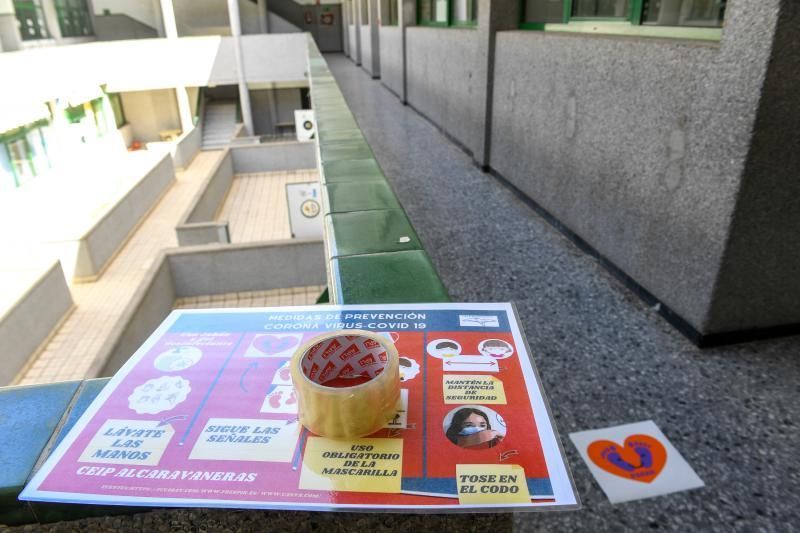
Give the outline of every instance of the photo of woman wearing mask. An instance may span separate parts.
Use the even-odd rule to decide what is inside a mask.
[[[445,433],[447,438],[456,445],[465,448],[483,448],[496,446],[504,437],[504,433],[492,428],[490,418],[485,411],[474,407],[463,407],[453,413],[451,421]]]

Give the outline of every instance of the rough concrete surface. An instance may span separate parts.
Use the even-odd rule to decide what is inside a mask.
[[[800,119],[800,101],[797,97],[797,74],[800,70],[800,41],[797,36],[800,25],[800,3],[784,0],[781,5],[769,65],[763,87],[737,209],[731,228],[730,237],[716,289],[709,329],[731,329],[792,323],[800,323],[800,239],[797,232],[800,227],[800,128],[796,127]]]
[[[407,28],[407,96],[409,104],[438,125],[451,136],[472,151],[482,137],[479,133],[484,125],[477,122],[480,115],[475,108],[482,103],[474,97],[479,81],[485,73],[477,70],[480,62],[476,59],[479,43],[478,33],[472,29],[450,29],[416,26]]]
[[[500,32],[497,37],[491,155],[490,165],[701,332],[707,334],[765,325],[758,310],[750,308],[749,321],[742,320],[743,307],[735,314],[723,306],[712,308],[715,286],[737,202],[770,53],[780,0],[742,0],[728,3],[721,43],[713,44],[669,39],[631,38],[524,31]],[[758,234],[768,233],[772,228],[760,226]]]
[[[161,510],[126,516],[109,516],[41,526],[26,526],[12,529],[20,531],[78,532],[89,533],[99,532],[112,533],[139,531],[151,533],[206,532],[255,532],[259,531],[344,533],[359,532],[382,533],[395,531],[481,533],[504,533],[512,530],[511,515],[414,515],[331,513],[245,511],[239,510],[177,509],[173,510]]]
[[[381,70],[380,74],[381,78],[381,82],[397,95],[401,95],[403,91],[403,68],[402,29],[398,24],[397,26],[381,26],[379,30],[380,34],[379,44],[380,46]]]
[[[388,178],[455,301],[514,301],[518,307],[584,507],[578,512],[516,515],[515,528],[520,531],[639,531],[653,529],[677,531],[790,531],[800,525],[800,472],[795,457],[800,435],[800,337],[698,350],[647,306],[489,175],[472,166],[471,158],[446,140],[436,128],[402,104],[391,93],[341,56],[327,56],[344,94]],[[653,419],[707,484],[703,489],[618,505],[610,505],[566,436],[569,432]]]

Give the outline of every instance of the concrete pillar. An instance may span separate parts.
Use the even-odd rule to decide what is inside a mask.
[[[261,33],[270,33],[269,23],[268,8],[267,0],[257,0],[259,23],[259,28]]]
[[[733,213],[725,216],[730,222],[725,250],[713,292],[713,300],[701,332],[726,338],[725,332],[743,332],[742,338],[800,333],[800,240],[797,235],[800,224],[800,152],[797,148],[800,144],[800,100],[796,83],[800,53],[800,14],[796,3],[772,1],[761,4],[732,3],[731,17],[725,28],[733,27],[731,34],[765,33],[767,28],[775,28],[770,39],[764,37],[745,41],[748,53],[754,49],[754,55],[748,57],[746,74],[741,77],[762,79],[754,74],[755,61],[762,62],[765,68],[752,134],[747,151],[747,161],[743,166]],[[722,52],[730,55],[732,63],[741,57],[741,50],[726,51],[723,47]],[[769,57],[763,58],[758,49],[769,42]],[[735,143],[734,134],[721,132],[727,144]],[[746,91],[747,86],[738,82],[736,91]],[[748,28],[755,20],[755,31]]]
[[[345,56],[350,57],[349,28],[350,12],[350,3],[346,0],[341,4],[341,20],[343,40],[343,52]]]
[[[157,32],[158,37],[162,38],[166,36],[163,17],[162,15],[161,0],[152,0],[153,11],[155,19],[155,28]]]
[[[401,30],[402,66],[402,88],[400,96],[401,101],[404,105],[408,105],[407,95],[408,89],[407,76],[407,29],[416,25],[417,17],[417,0],[400,0],[400,8],[399,23]]]
[[[186,87],[177,87],[175,90],[181,124],[181,128],[183,132],[189,132],[194,126],[194,118],[191,110],[191,106]]]
[[[361,66],[361,2],[368,0],[352,0],[353,16],[353,24],[355,39],[355,55],[350,55],[357,65]]]
[[[478,123],[482,125],[477,135],[476,144],[473,148],[473,157],[476,164],[485,170],[489,170],[490,158],[492,110],[494,79],[494,68],[496,33],[500,31],[517,29],[520,18],[520,2],[516,0],[478,0],[478,21],[477,32],[480,42],[474,75],[479,80],[486,80],[478,88],[475,97],[475,107],[478,119]]]
[[[380,78],[380,44],[379,37],[380,31],[379,0],[361,0],[368,1],[369,7],[370,49],[371,49],[369,70],[373,79]]]
[[[170,38],[178,38],[178,34],[174,10],[172,0],[160,0],[161,9],[160,9],[164,30],[165,37]]]
[[[21,49],[22,41],[18,28],[13,2],[12,0],[0,0],[0,51],[16,51]]]
[[[41,4],[47,30],[51,38],[57,40],[57,41],[62,39],[62,35],[54,2],[50,1],[46,1]]]
[[[86,0],[86,3],[89,16],[90,24],[91,35],[96,37],[96,25],[95,21],[96,17],[94,4],[94,0]]]
[[[244,68],[244,62],[241,39],[241,22],[239,10],[238,0],[227,0],[229,17],[234,45],[235,60],[236,60],[239,91],[241,112],[245,129],[248,136],[253,135],[254,131],[251,106],[249,92],[246,81],[246,76]]]
[[[191,111],[191,107],[187,91],[185,87],[175,87],[175,94],[178,107],[181,124],[181,128],[184,133],[190,131],[194,126],[194,119]],[[178,34],[176,20],[172,0],[160,0],[160,10],[165,38],[178,39]]]

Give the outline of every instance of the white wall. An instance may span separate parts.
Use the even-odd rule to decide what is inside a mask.
[[[94,12],[97,15],[102,15],[105,9],[109,10],[111,14],[125,14],[137,20],[142,23],[157,29],[160,24],[160,16],[156,9],[160,9],[159,0],[93,0]]]
[[[159,132],[161,131],[180,128],[180,118],[174,91],[169,89],[120,93],[127,121],[130,123],[134,139],[143,142],[160,141]]]

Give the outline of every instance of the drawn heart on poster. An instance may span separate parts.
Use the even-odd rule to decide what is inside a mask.
[[[623,478],[645,483],[651,483],[660,473],[666,464],[667,454],[664,445],[656,439],[647,435],[637,434],[626,438],[623,446],[609,440],[600,440],[592,442],[588,447],[587,451],[590,458],[597,466],[610,473]]]
[[[296,346],[299,342],[298,338],[291,336],[284,336],[264,335],[259,340],[259,348],[265,353],[269,355],[280,353]]]

